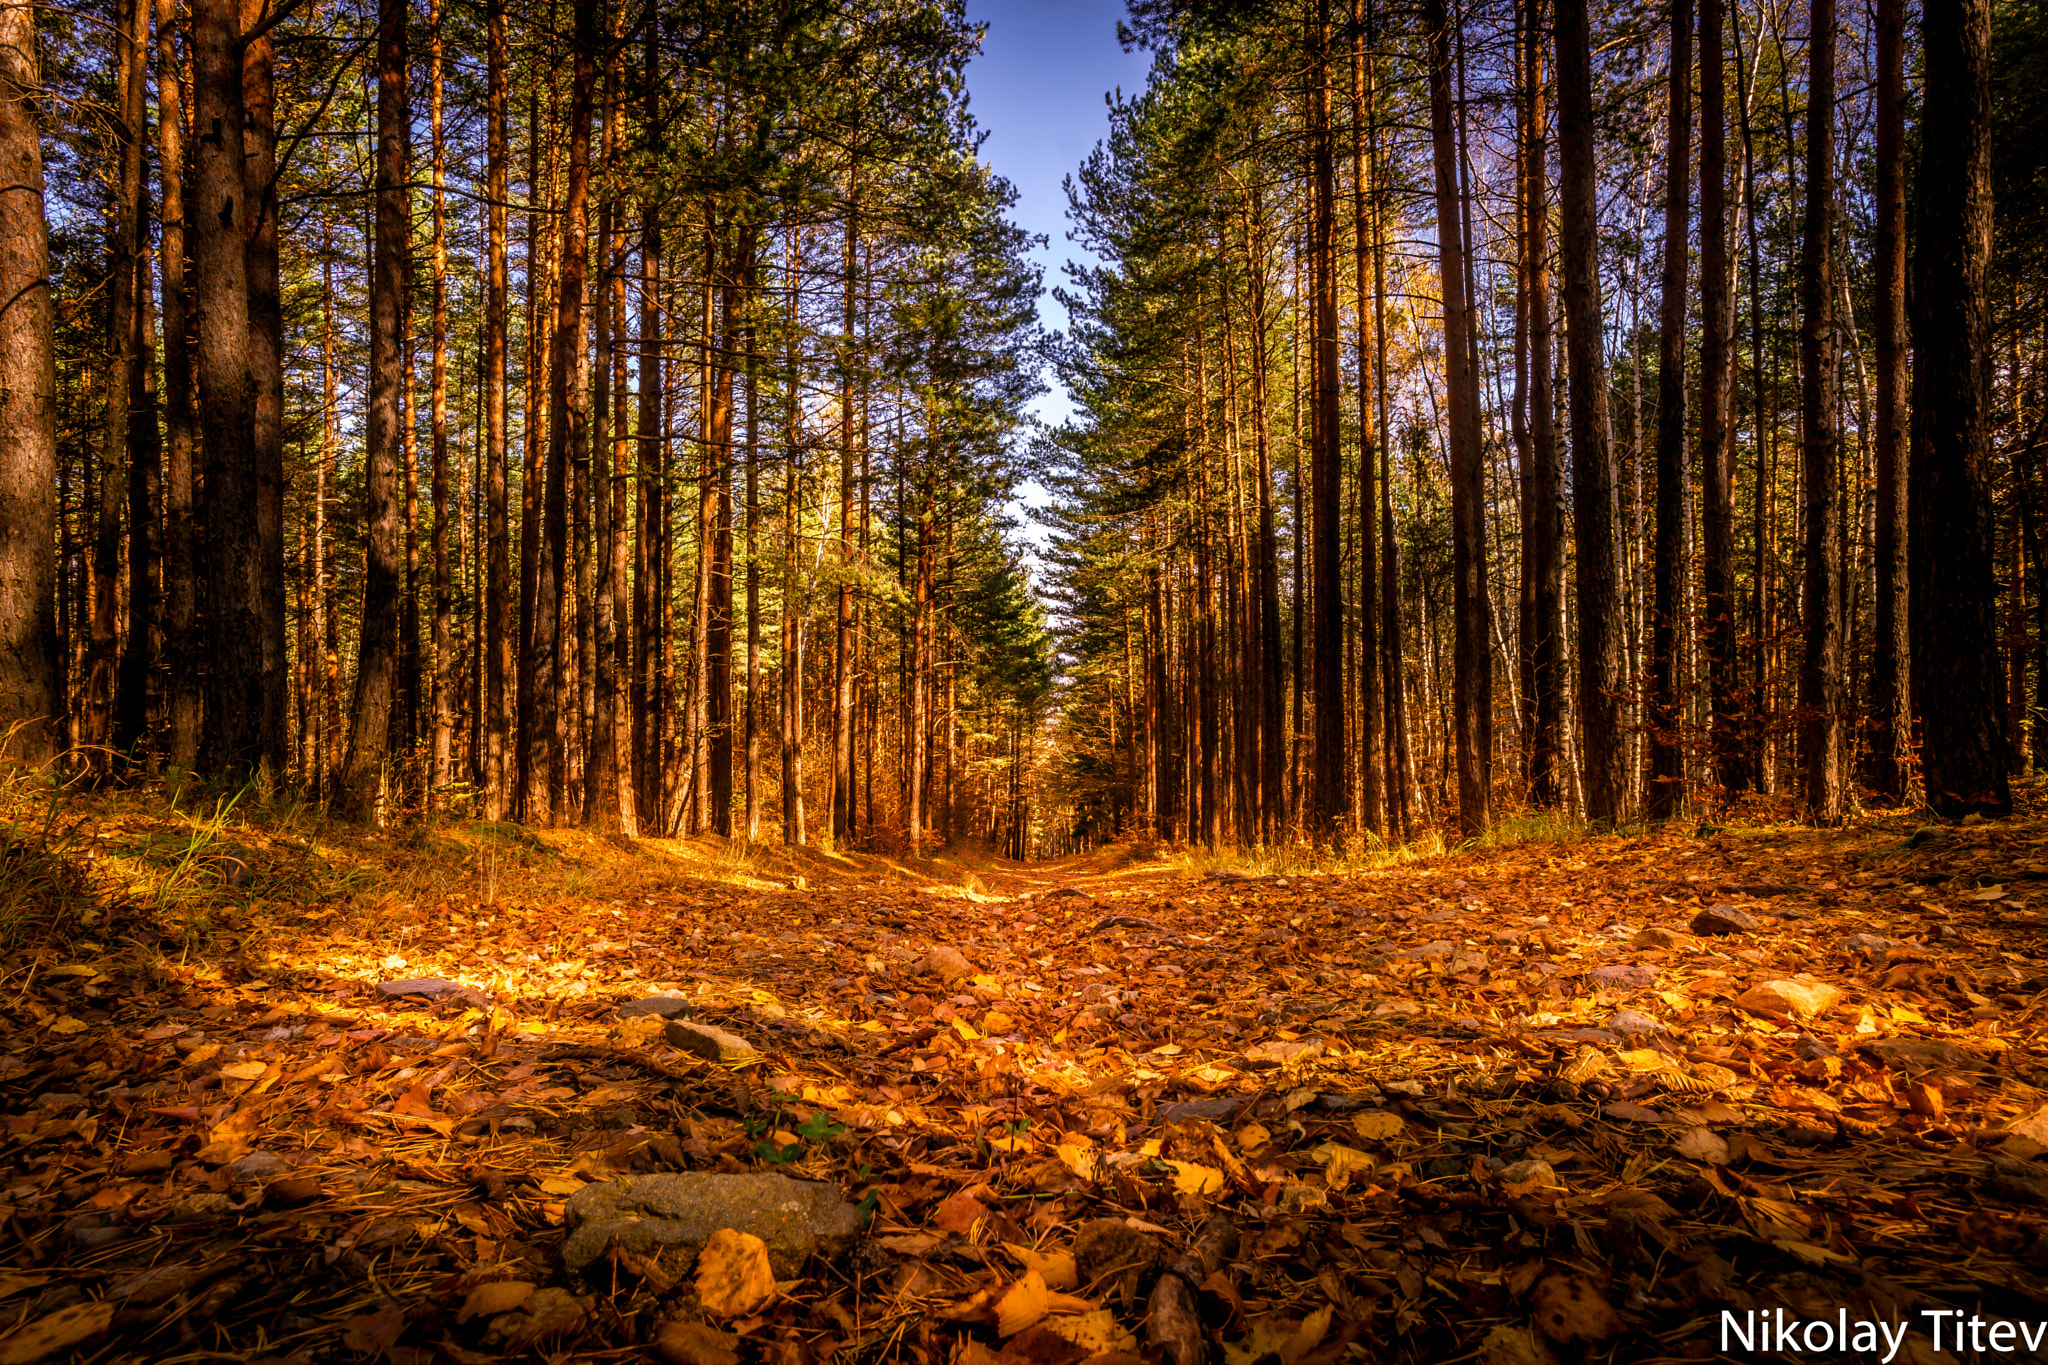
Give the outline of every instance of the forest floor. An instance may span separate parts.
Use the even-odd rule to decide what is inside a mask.
[[[993,1362],[1483,1360],[1493,1365],[1773,1355],[1785,1322],[1905,1335],[1842,1341],[1850,1358],[1929,1364],[1993,1345],[1991,1320],[2048,1320],[2048,905],[2048,800],[2009,821],[1925,828],[1904,812],[1828,833],[1764,822],[1525,842],[1343,874],[1257,875],[1126,848],[1050,864],[903,860],[592,838],[457,821],[374,837],[297,812],[127,794],[71,798],[0,823],[0,1079],[0,1362],[645,1360]],[[665,1235],[652,1202],[608,1226],[598,1205],[664,1171],[733,1174],[711,1217],[741,1225],[768,1172],[837,1187],[806,1213],[764,1203],[751,1237]],[[681,1023],[620,1009],[665,994]]]

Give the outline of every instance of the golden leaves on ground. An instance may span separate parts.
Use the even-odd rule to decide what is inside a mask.
[[[718,1229],[708,1241],[698,1257],[695,1280],[698,1297],[706,1311],[720,1318],[744,1318],[760,1312],[774,1300],[776,1287],[765,1243],[758,1236],[729,1229]]]

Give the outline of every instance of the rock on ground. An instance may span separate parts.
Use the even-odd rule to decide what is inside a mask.
[[[657,994],[632,1001],[620,1006],[618,1012],[621,1018],[644,1016],[671,1018],[686,1016],[693,1012],[693,1005],[687,1000],[679,996]]]
[[[1723,936],[1738,933],[1752,932],[1761,927],[1761,921],[1755,916],[1732,905],[1719,904],[1709,906],[1698,913],[1691,922],[1691,933],[1702,936]]]
[[[1737,997],[1735,1003],[1744,1008],[1809,1019],[1830,1010],[1843,999],[1843,991],[1825,982],[1786,979],[1761,982]]]
[[[567,1200],[564,1217],[569,1230],[562,1247],[562,1262],[571,1272],[582,1272],[615,1245],[640,1255],[671,1246],[698,1250],[721,1228],[752,1234],[764,1241],[777,1278],[794,1278],[811,1253],[831,1255],[849,1246],[859,1230],[857,1212],[834,1184],[796,1180],[778,1173],[728,1174],[689,1172],[623,1177],[586,1186]]]
[[[670,1019],[666,1025],[665,1034],[671,1046],[710,1060],[724,1062],[737,1062],[753,1060],[759,1056],[757,1050],[745,1040],[713,1025]]]

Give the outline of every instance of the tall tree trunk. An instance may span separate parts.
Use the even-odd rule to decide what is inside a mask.
[[[148,0],[120,0],[113,39],[117,94],[111,141],[115,167],[106,281],[108,290],[107,357],[102,373],[104,403],[97,473],[98,512],[93,539],[92,566],[93,593],[86,675],[82,690],[79,734],[91,766],[102,771],[112,766],[119,649],[122,534],[132,397],[132,376],[141,360],[136,351],[137,262],[147,225],[141,211],[144,171],[144,67],[149,17]]]
[[[1429,45],[1428,71],[1448,400],[1453,531],[1454,647],[1453,709],[1460,829],[1468,838],[1481,833],[1490,825],[1492,682],[1488,621],[1490,606],[1486,572],[1484,454],[1481,443],[1478,376],[1474,366],[1473,321],[1467,286],[1465,229],[1460,204],[1457,144],[1453,126],[1450,27],[1443,0],[1424,0],[1423,21]]]
[[[801,447],[801,408],[793,385],[787,396],[783,501],[783,598],[781,628],[781,680],[780,719],[782,842],[790,847],[807,844],[802,778],[803,716],[802,712],[803,622],[799,599],[799,462]],[[799,278],[797,269],[800,253],[796,228],[789,230],[785,273],[788,293],[787,365],[790,373],[795,374]],[[916,848],[913,818],[912,851]]]
[[[243,0],[242,29],[251,35],[241,44],[243,99],[243,193],[249,210],[243,259],[247,276],[248,350],[253,417],[251,443],[256,559],[253,578],[246,590],[253,600],[260,659],[260,699],[255,720],[262,772],[278,778],[288,762],[287,719],[288,678],[284,573],[284,422],[283,329],[279,255],[273,35],[265,25],[272,0]]]
[[[1353,117],[1352,157],[1357,366],[1357,398],[1360,428],[1358,471],[1358,529],[1360,542],[1359,663],[1358,675],[1360,730],[1358,741],[1362,828],[1383,840],[1389,833],[1383,765],[1380,750],[1384,721],[1379,634],[1377,518],[1374,477],[1378,443],[1386,437],[1373,422],[1370,265],[1372,244],[1367,202],[1366,127],[1378,115],[1367,97],[1364,0],[1351,0],[1351,74]]]
[[[454,692],[456,684],[448,539],[454,512],[448,471],[448,339],[449,311],[446,252],[447,226],[445,195],[446,159],[443,137],[443,15],[440,0],[429,0],[429,57],[431,164],[431,350],[430,395],[431,491],[433,514],[431,549],[432,612],[430,644],[433,662],[431,682],[428,804],[438,800],[436,793],[450,782],[454,735]]]
[[[148,743],[150,689],[160,670],[157,575],[162,556],[160,523],[156,513],[161,488],[162,452],[150,287],[150,249],[145,239],[136,258],[134,353],[140,362],[131,368],[127,514],[129,534],[128,569],[128,629],[121,656],[115,708],[114,746],[119,753],[137,755]],[[145,760],[153,772],[156,757],[151,752]]]
[[[185,217],[184,74],[177,48],[172,0],[156,0],[159,177],[160,181],[160,277],[164,364],[165,465],[164,509],[165,757],[168,764],[187,769],[196,761],[203,715],[199,596],[195,557],[194,482],[198,418],[192,356],[192,312],[187,286]]]
[[[374,238],[369,299],[370,347],[366,432],[366,533],[362,620],[350,739],[339,784],[342,809],[360,818],[376,818],[381,804],[397,685],[403,557],[400,518],[401,413],[405,260],[409,245],[408,178],[410,174],[407,5],[404,0],[380,0],[377,42],[378,87]]]
[[[491,0],[487,6],[486,111],[486,267],[483,332],[484,502],[484,679],[483,698],[484,812],[487,819],[503,819],[509,808],[508,740],[510,699],[508,689],[514,666],[514,642],[508,618],[512,591],[508,525],[507,370],[508,275],[507,262],[507,25],[503,0]]]
[[[1833,307],[1834,129],[1836,18],[1834,0],[1812,0],[1809,20],[1805,198],[1801,261],[1801,412],[1805,561],[1802,589],[1804,640],[1799,687],[1799,742],[1803,798],[1807,815],[1818,824],[1834,824],[1844,817],[1847,800],[1844,745],[1843,568],[1839,539],[1840,495],[1838,486],[1837,357]]]
[[[636,500],[634,564],[634,668],[632,684],[632,750],[637,803],[654,835],[667,833],[662,754],[663,604],[659,588],[666,576],[662,531],[666,523],[662,421],[664,412],[659,293],[662,225],[659,204],[648,194],[641,205],[639,307],[637,330]],[[659,155],[661,118],[658,25],[650,14],[645,37],[641,121],[646,152]]]
[[[256,409],[250,354],[250,303],[246,248],[254,229],[256,209],[245,194],[244,85],[237,0],[193,0],[190,22],[195,139],[188,236],[197,327],[195,359],[204,468],[198,510],[202,618],[205,624],[205,701],[198,763],[214,773],[266,773],[262,578],[255,435]]]
[[[56,438],[57,399],[42,156],[36,99],[41,90],[34,10],[22,4],[0,9],[0,179],[18,191],[0,196],[0,296],[14,302],[0,313],[0,752],[29,764],[53,758],[60,742],[62,662],[56,617],[58,512]]]
[[[1525,108],[1521,147],[1524,201],[1522,261],[1527,277],[1527,347],[1530,447],[1524,496],[1526,523],[1523,570],[1529,607],[1524,647],[1530,660],[1529,691],[1532,731],[1529,743],[1531,800],[1540,808],[1556,808],[1566,803],[1565,659],[1562,464],[1556,429],[1556,398],[1553,380],[1554,351],[1549,258],[1550,210],[1547,177],[1547,112],[1542,0],[1527,0],[1523,74]]]
[[[600,32],[597,0],[576,0],[569,139],[549,371],[547,451],[539,569],[535,598],[535,680],[537,689],[533,794],[541,803],[528,817],[550,825],[568,817],[569,740],[575,721],[573,681],[567,671],[569,568],[569,476],[571,464],[587,458],[589,435],[582,326],[587,249],[592,107]]]
[[[1702,319],[1699,435],[1705,648],[1711,705],[1711,737],[1716,779],[1725,792],[1734,793],[1744,782],[1734,570],[1734,432],[1731,408],[1733,356],[1733,289],[1727,216],[1724,8],[1729,0],[1700,0],[1700,259]]]
[[[1621,610],[1615,470],[1609,424],[1598,242],[1597,187],[1589,25],[1585,0],[1557,0],[1555,7],[1561,224],[1560,241],[1564,280],[1575,540],[1577,557],[1578,703],[1581,720],[1586,817],[1595,825],[1609,825],[1621,818],[1627,785],[1621,730]]]
[[[1909,422],[1906,409],[1907,273],[1905,143],[1905,0],[1877,0],[1877,83],[1874,259],[1875,415],[1874,631],[1868,729],[1868,784],[1878,797],[1893,804],[1904,798],[1911,739],[1908,676],[1910,653],[1903,599],[1906,588],[1905,500],[1901,497]]]
[[[1671,11],[1664,239],[1660,302],[1653,594],[1650,651],[1648,814],[1664,820],[1678,814],[1686,795],[1682,728],[1685,720],[1680,691],[1680,662],[1684,645],[1687,458],[1686,291],[1689,260],[1692,0],[1674,0]]]
[[[1350,807],[1346,770],[1344,683],[1345,620],[1341,557],[1342,479],[1335,231],[1335,178],[1329,62],[1330,0],[1310,0],[1310,100],[1311,214],[1309,250],[1312,282],[1311,517],[1314,631],[1312,678],[1315,730],[1312,791],[1307,824],[1313,838],[1334,843],[1341,835]]]
[[[856,304],[859,288],[859,111],[856,105],[854,139],[850,146],[846,213],[842,259],[843,287],[840,353],[839,585],[837,590],[835,651],[833,664],[832,797],[828,834],[835,840],[844,841],[850,832],[853,796],[853,674],[852,669],[854,596],[851,578],[854,550],[851,538],[854,491],[854,403],[856,352]]]
[[[1991,345],[1988,279],[1991,252],[1990,103],[1992,9],[1989,0],[1932,0],[1923,19],[1924,88],[1920,145],[1928,149],[1917,175],[1912,256],[1913,444],[1909,460],[1909,616],[1911,628],[1911,689],[1922,737],[1922,771],[1930,806],[1945,816],[2002,815],[2011,809],[1998,654],[1990,479]]]
[[[741,351],[745,361],[746,435],[747,464],[746,481],[746,610],[747,616],[745,754],[745,837],[749,845],[760,841],[760,674],[761,634],[758,543],[759,503],[759,365],[754,353],[756,334],[752,323],[753,293],[749,287],[749,323],[742,334]]]

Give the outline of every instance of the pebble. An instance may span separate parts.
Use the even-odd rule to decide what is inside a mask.
[[[1664,1026],[1652,1017],[1634,1010],[1620,1010],[1611,1017],[1606,1026],[1617,1034],[1628,1036],[1658,1033],[1664,1031]]]
[[[1593,969],[1587,976],[1597,986],[1612,989],[1645,989],[1655,985],[1657,978],[1656,970],[1640,964],[1613,964]]]
[[[667,1022],[665,1032],[668,1043],[678,1049],[710,1060],[729,1063],[751,1061],[759,1057],[757,1050],[745,1039],[712,1025],[673,1019]]]
[[[621,1017],[651,1016],[665,1019],[685,1016],[694,1012],[694,1007],[688,1000],[676,995],[657,994],[632,1001],[620,1006],[618,1012]]]

